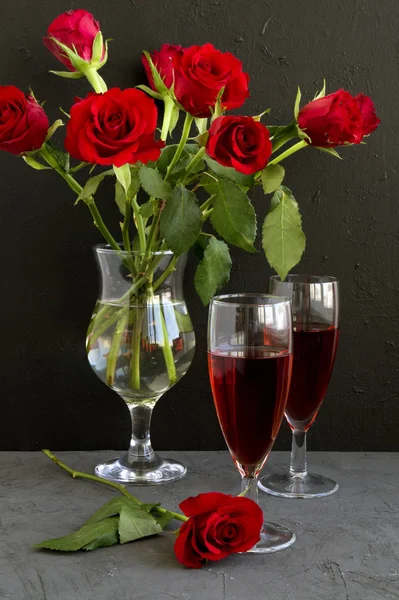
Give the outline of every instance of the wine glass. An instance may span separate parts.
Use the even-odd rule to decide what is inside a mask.
[[[288,498],[315,498],[330,495],[337,491],[339,485],[328,477],[307,473],[306,446],[306,434],[315,420],[326,393],[333,367],[339,338],[339,293],[338,282],[333,276],[288,275],[283,282],[277,275],[269,279],[269,292],[289,297],[292,301],[294,356],[291,384],[285,415],[292,432],[292,449],[289,473],[271,475],[263,477],[259,483],[260,489],[273,495]]]
[[[216,411],[225,440],[234,462],[242,478],[242,491],[257,503],[257,478],[269,454],[282,422],[289,389],[292,366],[292,328],[291,301],[287,298],[258,294],[234,294],[214,297],[211,302],[208,325],[208,358],[209,374]],[[262,528],[260,542],[248,552],[262,553],[273,552],[289,547],[295,540],[295,534],[284,526],[266,522]]]

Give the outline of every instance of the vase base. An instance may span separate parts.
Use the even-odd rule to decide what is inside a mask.
[[[139,468],[135,466],[130,466],[126,459],[126,454],[124,457],[112,459],[99,464],[95,468],[95,474],[100,477],[107,480],[123,484],[152,485],[163,484],[176,481],[180,479],[186,475],[187,468],[176,460],[168,460],[158,457],[155,466],[151,467]]]
[[[241,554],[254,553],[259,554],[276,552],[287,548],[294,544],[296,537],[294,533],[289,529],[281,525],[273,523],[264,523],[261,532],[261,539],[255,546],[248,551]]]
[[[329,478],[320,475],[312,474],[308,474],[303,477],[295,477],[288,473],[271,475],[261,478],[258,485],[260,490],[272,495],[280,497],[296,499],[307,499],[324,497],[333,494],[338,490],[339,486],[336,482]]]

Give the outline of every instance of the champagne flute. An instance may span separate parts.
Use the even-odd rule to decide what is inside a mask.
[[[292,366],[292,327],[291,304],[288,298],[257,294],[237,294],[214,297],[211,302],[208,325],[208,356],[209,374],[216,411],[225,440],[234,462],[242,478],[242,491],[257,503],[257,478],[269,454],[282,422],[289,389]],[[265,523],[262,529],[260,542],[248,552],[262,553],[273,552],[289,547],[295,540],[295,534],[285,527],[272,523]]]
[[[335,359],[339,336],[339,295],[338,282],[334,277],[302,275],[288,275],[283,282],[277,275],[269,279],[269,292],[289,297],[292,301],[294,356],[291,384],[285,414],[293,435],[290,469],[288,473],[272,475],[263,477],[259,484],[260,489],[273,495],[288,498],[315,498],[330,495],[337,491],[339,485],[328,477],[307,473],[306,444],[306,434],[316,417],[326,394]]]

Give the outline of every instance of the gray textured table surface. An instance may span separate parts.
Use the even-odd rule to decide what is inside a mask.
[[[310,469],[337,478],[341,487],[336,495],[320,500],[292,501],[261,495],[261,503],[267,518],[286,524],[297,532],[297,543],[289,549],[272,555],[237,555],[205,567],[200,571],[185,569],[176,562],[173,551],[173,534],[168,534],[126,545],[86,553],[60,554],[31,550],[32,545],[47,538],[64,535],[76,528],[98,507],[113,496],[112,490],[87,481],[73,480],[39,453],[0,453],[0,598],[15,600],[247,600],[399,600],[399,454],[379,453],[309,453]],[[206,491],[239,492],[238,476],[226,452],[173,452],[173,456],[186,463],[190,471],[184,480],[162,487],[137,488],[136,495],[146,501],[162,500],[164,505],[174,510],[184,497]],[[62,452],[58,455],[74,468],[90,471],[101,458],[113,456],[113,452]],[[272,453],[264,472],[281,470],[288,462],[288,453]]]

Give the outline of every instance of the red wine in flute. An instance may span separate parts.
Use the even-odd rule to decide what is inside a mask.
[[[307,431],[316,417],[325,396],[334,364],[339,338],[339,329],[333,326],[325,326],[318,324],[295,324],[293,333],[294,349],[294,356],[291,383],[286,409],[286,418],[291,428],[302,431]]]

